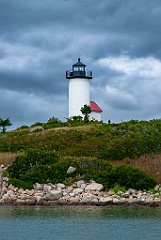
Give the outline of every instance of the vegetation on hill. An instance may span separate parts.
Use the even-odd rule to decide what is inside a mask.
[[[31,126],[42,126],[45,130],[43,131],[30,133],[27,127],[23,126],[16,131],[8,132],[5,138],[0,138],[0,152],[8,152],[19,153],[8,172],[12,181],[16,181],[27,182],[32,185],[35,181],[49,181],[53,182],[62,181],[67,181],[67,178],[71,177],[75,178],[85,176],[88,180],[89,176],[95,180],[104,184],[108,188],[118,184],[126,187],[133,187],[137,189],[149,188],[155,186],[155,181],[144,172],[130,166],[113,166],[112,162],[134,159],[146,154],[151,157],[151,161],[153,161],[152,157],[156,154],[161,153],[161,120],[142,121],[132,120],[128,122],[123,122],[119,124],[108,124],[91,121],[87,124],[79,117],[71,119],[64,123],[53,117],[46,123],[37,123]],[[76,166],[77,170],[74,175],[70,176],[66,176],[66,171],[69,165]],[[43,163],[40,156],[41,154],[50,155],[46,158],[50,161]],[[88,163],[86,168],[81,168],[81,161]],[[38,158],[34,154],[33,158],[33,153],[38,154]],[[34,163],[30,160],[34,158]],[[45,178],[38,178],[38,176],[43,177]],[[19,165],[18,170],[15,169]]]
[[[51,152],[38,149],[28,149],[21,156],[17,156],[15,160],[11,166],[9,166],[7,171],[11,180],[8,182],[14,185],[25,188],[33,188],[33,184],[37,183],[48,183],[46,182],[56,183],[63,182],[68,184],[72,180],[78,180],[82,179],[88,181],[92,179],[99,183],[102,183],[106,189],[113,188],[115,185],[124,186],[126,190],[130,187],[140,190],[152,188],[156,185],[154,179],[149,176],[144,172],[138,169],[128,166],[118,166],[114,167],[105,160],[89,160],[85,159],[77,161],[73,161],[69,160],[64,162],[59,162],[59,157],[56,152]],[[75,167],[76,170],[70,174],[67,173],[68,167]]]

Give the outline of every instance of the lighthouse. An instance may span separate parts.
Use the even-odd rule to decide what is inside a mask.
[[[72,70],[70,71],[66,71],[66,77],[69,81],[69,117],[78,116],[82,116],[82,114],[80,110],[85,105],[90,105],[90,81],[92,78],[92,74],[91,70],[89,73],[86,69],[86,65],[81,62],[80,59],[81,58],[78,58],[78,62],[72,65]]]
[[[90,100],[90,81],[92,78],[92,71],[87,71],[86,69],[86,65],[81,62],[79,57],[77,62],[72,65],[72,70],[67,70],[66,73],[66,77],[69,81],[69,118],[71,118],[74,116],[83,116],[80,110],[84,105],[88,105],[90,106],[92,111],[90,115],[90,119],[94,118],[92,117],[94,116],[96,120],[101,120],[101,115],[102,110],[95,102],[91,101]]]

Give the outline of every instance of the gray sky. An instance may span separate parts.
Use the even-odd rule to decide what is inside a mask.
[[[113,122],[119,122],[134,119],[143,120],[148,120],[156,118],[161,118],[161,81],[161,0],[82,0],[78,1],[74,0],[0,0],[0,117],[3,119],[9,117],[13,126],[7,129],[13,129],[25,125],[30,125],[36,122],[46,122],[50,117],[54,116],[65,122],[68,115],[68,81],[65,77],[65,72],[76,62],[79,56],[82,62],[87,65],[88,70],[92,70],[93,74],[93,78],[91,81],[91,100],[95,101],[103,110],[102,119],[105,123],[109,119]]]

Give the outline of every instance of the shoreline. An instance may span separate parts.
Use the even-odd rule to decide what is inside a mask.
[[[138,191],[134,189],[128,189],[126,192],[118,191],[117,194],[112,190],[104,191],[104,186],[93,181],[86,183],[82,180],[76,182],[70,186],[67,186],[61,183],[55,184],[50,183],[46,184],[42,184],[36,183],[32,190],[18,188],[12,185],[8,185],[8,177],[1,177],[0,196],[0,206],[8,205],[19,206],[29,206],[33,205],[38,206],[68,206],[72,205],[77,206],[89,205],[94,206],[111,206],[115,205],[120,206],[153,206],[151,207],[161,206],[161,196],[160,185],[156,186],[154,193],[147,191]]]

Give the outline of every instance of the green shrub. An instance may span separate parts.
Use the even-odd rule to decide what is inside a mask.
[[[28,174],[28,172],[33,172],[33,169],[35,165],[50,165],[58,161],[59,157],[57,153],[56,152],[46,151],[39,149],[29,149],[25,151],[24,154],[17,156],[12,165],[8,167],[8,172],[11,178],[19,178],[25,174]]]
[[[27,128],[28,130],[29,126],[25,125],[22,125],[22,126],[17,129],[26,129]]]
[[[28,189],[33,189],[33,184],[30,182],[23,181],[19,179],[14,178],[10,178],[8,184],[9,182],[9,186],[11,183],[14,187],[15,186],[19,188]]]
[[[142,190],[147,189],[154,188],[156,184],[153,178],[149,176],[143,171],[139,169],[130,166],[120,165],[122,166],[113,167],[112,171],[110,173],[110,181],[112,185],[118,185],[123,186],[127,189],[129,188],[133,188],[138,190]]]
[[[12,184],[19,187],[22,182],[23,188],[28,188],[37,182],[42,183],[53,182],[51,183],[68,182],[72,182],[71,179],[82,179],[86,181],[93,180],[99,183],[103,184],[104,188],[107,190],[116,186],[124,187],[125,189],[132,188],[139,190],[154,188],[155,184],[154,179],[149,176],[143,171],[133,167],[121,165],[121,166],[114,167],[105,160],[93,160],[85,159],[74,162],[69,160],[64,162],[57,162],[57,157],[56,153],[47,152],[42,150],[40,151],[36,149],[30,149],[22,155],[17,157],[13,163],[8,169],[9,176]],[[67,171],[70,166],[76,167],[76,171],[70,174],[67,174]]]
[[[51,182],[54,183],[64,182],[67,177],[72,177],[72,178],[76,176],[76,174],[78,173],[74,172],[70,174],[67,174],[67,171],[70,166],[74,166],[71,161],[68,161],[64,162],[59,162],[52,165],[51,164],[50,173],[49,177]]]
[[[42,126],[44,124],[40,122],[36,122],[36,123],[31,125],[30,127]]]
[[[45,165],[36,165],[32,167],[24,174],[21,174],[20,177],[21,180],[27,182],[32,182],[30,183],[35,184],[36,182],[40,183],[44,184],[42,183],[47,183],[49,180],[50,169],[49,166]]]
[[[82,160],[77,163],[78,164],[77,169],[77,174],[78,174],[86,181],[93,180],[99,183],[103,184],[106,189],[109,187],[108,177],[112,168],[112,165],[107,162],[108,161],[102,160],[88,160],[84,159],[86,160]]]

